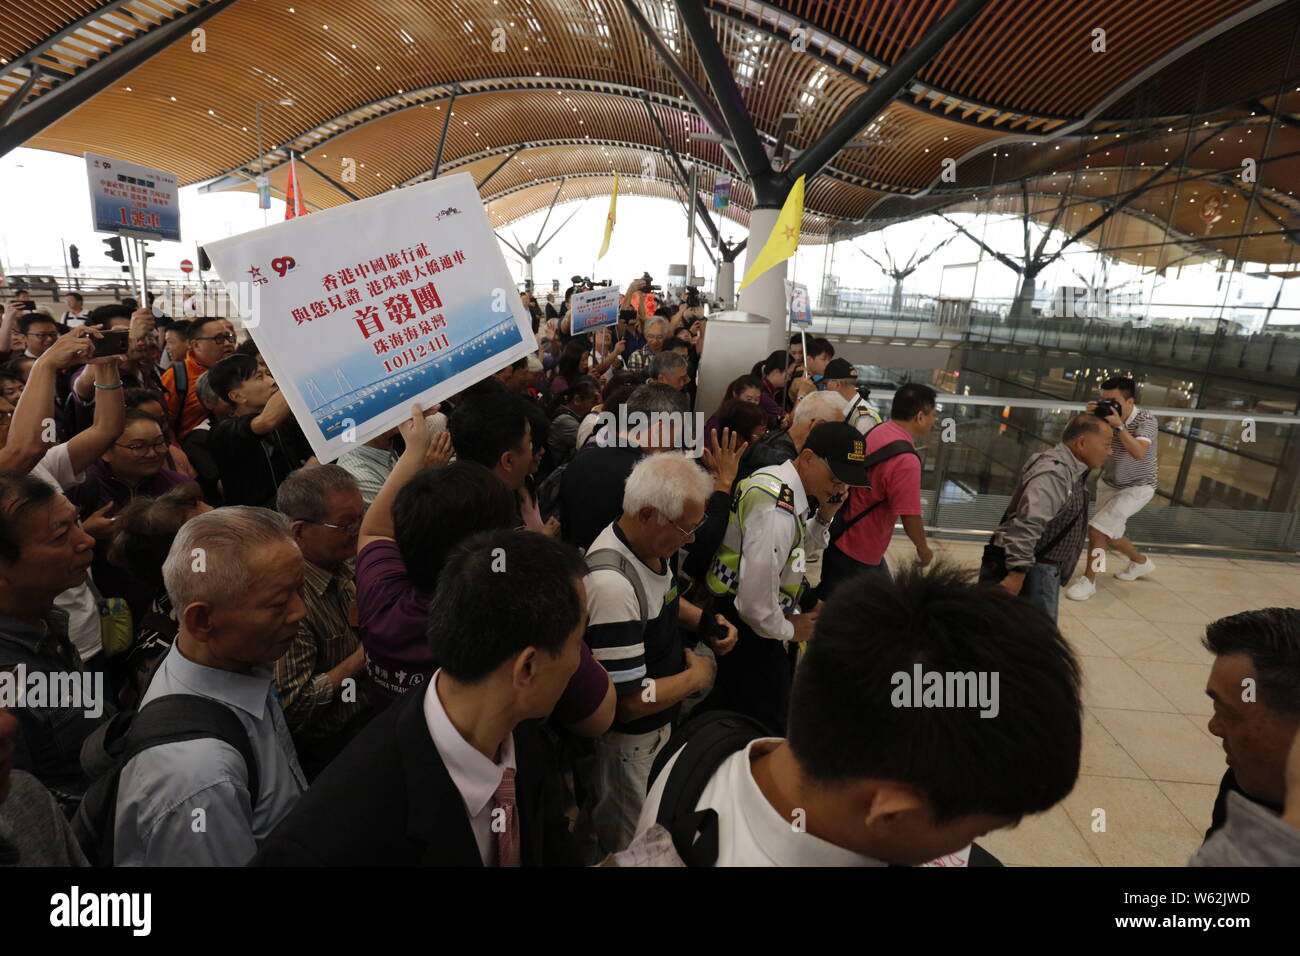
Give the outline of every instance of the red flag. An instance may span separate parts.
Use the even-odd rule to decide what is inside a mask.
[[[296,166],[291,152],[289,173],[286,188],[286,207],[285,220],[290,219],[296,216],[305,214],[302,204],[299,185],[296,176]]]

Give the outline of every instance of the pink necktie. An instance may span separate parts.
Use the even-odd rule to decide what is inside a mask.
[[[494,794],[494,801],[497,808],[504,812],[499,815],[494,814],[494,830],[497,855],[497,867],[521,867],[520,835],[518,825],[515,782],[516,770],[512,768],[505,768],[503,776]]]

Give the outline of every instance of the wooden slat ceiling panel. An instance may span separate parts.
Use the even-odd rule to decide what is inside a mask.
[[[433,161],[444,103],[431,88],[503,78],[567,77],[570,84],[615,84],[681,102],[679,85],[632,23],[619,0],[390,0],[371,8],[347,0],[242,0],[206,23],[208,52],[198,56],[181,40],[31,141],[31,145],[77,153],[89,148],[174,170],[188,183],[244,167],[257,152],[253,104],[292,96],[294,106],[262,108],[266,149],[292,143],[333,176],[343,154],[365,161],[367,174],[348,187],[365,196],[426,174]],[[954,202],[956,196],[939,194],[911,204],[888,196],[914,193],[935,183],[941,160],[994,144],[1009,133],[1046,136],[1191,36],[1245,8],[1251,0],[996,0],[937,55],[916,79],[925,85],[894,102],[864,134],[877,145],[843,152],[809,188],[809,222],[823,224]],[[789,145],[807,149],[862,92],[877,66],[894,63],[955,5],[956,0],[787,0],[778,6],[733,0],[701,0],[712,6],[711,22],[760,131],[770,135],[785,112],[801,115]],[[566,152],[587,190],[607,179],[606,157],[621,171],[639,175],[639,157],[662,146],[640,100],[604,90],[514,90],[461,96],[443,156],[446,168],[465,167],[484,177],[506,153],[464,164],[459,160],[523,141],[590,140],[637,144],[526,149],[490,185],[489,192],[507,188],[509,209],[527,208],[527,161],[553,167]],[[64,44],[50,66],[71,74],[131,34],[206,0],[133,0],[82,32],[85,42]],[[97,6],[90,0],[33,0],[0,26],[0,46],[26,49]],[[1014,167],[1033,176],[1087,150],[1083,141],[1051,153],[1013,146],[1010,159],[985,152],[961,167],[961,184],[1001,179]],[[688,139],[708,129],[697,116],[661,103],[653,106],[678,152],[722,169],[726,165],[719,146]],[[640,6],[702,86],[708,83],[670,1],[640,0]],[[787,39],[792,16],[825,31],[853,72],[836,69],[830,59],[795,51]],[[1251,21],[1224,37],[1224,49],[1249,62],[1251,26],[1300,24],[1294,8],[1286,18]],[[319,177],[303,173],[308,201],[327,207],[343,197]],[[1091,53],[1091,30],[1098,25],[1108,30],[1107,53]],[[1232,75],[1242,88],[1259,75],[1240,63]],[[0,103],[23,79],[12,74],[0,83]],[[503,28],[506,50],[493,51],[493,30]],[[1280,40],[1269,46],[1274,81]],[[737,208],[749,191],[736,184]]]
[[[1081,116],[1091,103],[1202,30],[1250,6],[1254,0],[1091,0],[1085,3],[1050,0],[994,0],[917,75],[921,82],[1026,113]],[[848,36],[869,55],[891,65],[955,5],[955,0],[887,4],[875,0],[829,3],[819,0],[788,0],[780,6],[820,28]],[[1107,53],[1091,52],[1093,28],[1107,29]],[[914,18],[881,18],[880,14],[892,10],[917,13]],[[857,22],[863,27],[857,31],[842,21]]]
[[[6,61],[11,60],[31,49],[69,23],[73,22],[102,5],[99,0],[7,0],[0,21],[0,57]]]
[[[1280,78],[1300,74],[1300,51],[1295,49],[1294,41],[1300,28],[1300,4],[1290,3],[1271,10],[1236,27],[1204,47],[1186,55],[1113,105],[1104,115],[1109,118],[1175,116],[1216,109],[1254,95],[1275,92]]]

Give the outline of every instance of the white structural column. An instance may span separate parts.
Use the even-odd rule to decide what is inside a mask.
[[[738,310],[763,316],[769,319],[769,341],[771,350],[783,349],[785,344],[786,311],[784,281],[787,274],[787,259],[769,269],[740,292]],[[745,266],[746,273],[765,245],[781,211],[776,208],[756,208],[751,212]]]
[[[715,292],[723,301],[723,309],[728,310],[734,309],[735,299],[735,263],[724,259],[719,262],[715,288]]]

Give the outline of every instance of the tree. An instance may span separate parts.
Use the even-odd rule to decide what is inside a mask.
[[[861,247],[854,243],[856,249],[895,281],[891,297],[890,311],[896,318],[902,310],[903,282],[927,260],[957,237],[955,232],[917,259],[917,254],[924,245],[924,241],[920,243],[903,266],[898,266],[887,243],[885,246],[885,255],[888,262],[888,267]]]
[[[1024,240],[1024,256],[1020,262],[994,249],[943,213],[938,214],[982,249],[1018,275],[1021,280],[1008,318],[1012,320],[1030,317],[1037,276],[1064,254],[1067,249],[1104,225],[1107,221],[1142,195],[1165,184],[1161,179],[1183,158],[1179,156],[1169,160],[1141,183],[1119,196],[1111,203],[1090,199],[1089,204],[1095,204],[1103,211],[1068,236],[1054,252],[1046,253],[1047,240],[1059,227],[1068,205],[1068,195],[1063,193],[1036,247],[1031,248],[1031,208],[1028,178],[1020,179],[1019,184],[1022,199],[1022,217]],[[1188,150],[1186,155],[1191,156],[1204,144],[1234,124],[1236,120],[1229,120],[1210,129],[1203,138]]]

